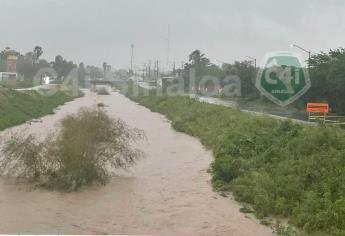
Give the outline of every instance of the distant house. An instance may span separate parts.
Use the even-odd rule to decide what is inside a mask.
[[[18,56],[19,53],[7,47],[4,51],[6,58],[6,72],[0,72],[0,81],[3,81],[14,80],[18,79],[17,68],[16,69],[17,64]]]
[[[181,82],[182,78],[174,76],[164,76],[166,77],[162,77],[157,80],[157,83],[158,87],[164,88],[162,89],[164,90],[168,87],[178,83]]]
[[[16,66],[18,58],[17,55],[14,54],[17,52],[13,51],[8,51],[9,55],[7,57],[7,61],[6,59],[7,63],[7,70],[5,71],[9,72],[14,73],[17,71],[17,64]]]

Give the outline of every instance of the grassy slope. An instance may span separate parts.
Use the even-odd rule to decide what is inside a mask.
[[[74,97],[64,92],[58,92],[51,96],[43,96],[38,93],[34,91],[17,91],[9,89],[0,88],[0,130],[23,123],[33,118],[37,118],[47,114],[52,114],[54,109],[58,106],[63,104],[68,101],[72,100]]]
[[[290,218],[290,223],[314,235],[345,235],[345,135],[342,130],[332,127],[306,127],[288,122],[279,121],[264,117],[254,117],[225,107],[201,103],[186,97],[159,97],[152,95],[129,97],[133,100],[151,109],[167,116],[176,130],[184,132],[199,138],[204,145],[213,150],[215,157],[212,167],[214,187],[220,190],[228,190],[233,192],[237,200],[251,204],[259,218],[272,215]]]
[[[0,81],[0,85],[3,87],[12,89],[21,88],[26,88],[33,87],[33,85],[34,87],[33,80],[10,80],[8,81]]]

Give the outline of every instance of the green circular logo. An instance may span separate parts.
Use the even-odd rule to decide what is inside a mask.
[[[295,101],[301,96],[310,88],[311,84],[307,66],[303,59],[299,54],[292,52],[275,52],[266,54],[260,67],[256,82],[256,86],[262,94],[272,101],[281,106],[285,106]]]

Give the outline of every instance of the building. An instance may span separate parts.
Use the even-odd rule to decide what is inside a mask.
[[[16,73],[17,69],[16,70],[17,59],[18,59],[16,55],[10,54],[7,57],[7,72],[14,73]]]
[[[19,79],[18,78],[17,70],[16,65],[17,67],[18,53],[8,47],[4,50],[6,61],[6,72],[0,72],[0,81],[4,81],[13,80]]]

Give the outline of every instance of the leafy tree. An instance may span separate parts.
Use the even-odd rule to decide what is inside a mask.
[[[2,72],[6,71],[6,60],[5,60],[0,57],[0,71]]]
[[[331,50],[327,53],[323,52],[318,54],[313,55],[310,61],[310,66],[311,88],[308,92],[304,98],[304,102],[328,102],[332,110],[340,114],[345,114],[345,48],[339,48],[341,49]]]
[[[106,74],[107,68],[107,64],[105,61],[103,64],[103,68],[104,76]]]
[[[29,52],[24,55],[20,55],[18,56],[17,65],[17,72],[20,74],[24,75],[24,78],[27,79],[33,79],[33,78],[39,69],[51,67],[50,63],[44,59],[41,59],[35,62],[34,60],[35,60],[34,52]]]
[[[214,76],[218,78],[222,77],[222,73],[219,67],[211,63],[209,59],[203,54],[198,50],[194,50],[189,56],[189,63],[185,63],[184,69],[182,75],[184,79],[186,88],[192,87],[198,90],[200,83],[201,79],[205,76]],[[192,83],[191,72],[193,72],[193,76],[195,76],[194,80],[195,78],[194,84],[190,84]],[[212,86],[207,84],[204,86]]]
[[[58,79],[61,80],[69,74],[74,67],[75,69],[76,65],[71,61],[66,61],[61,55],[57,55],[54,62],[52,62],[54,70],[55,70],[58,75]]]
[[[46,68],[50,67],[51,65],[48,61],[44,59],[40,59],[38,62],[38,67],[39,69]]]
[[[260,95],[255,87],[255,78],[256,74],[255,67],[251,65],[250,61],[236,62],[233,64],[225,63],[220,67],[214,64],[212,64],[208,58],[198,50],[194,50],[189,56],[189,63],[185,64],[182,74],[185,81],[185,86],[189,87],[191,82],[190,73],[191,70],[194,70],[195,74],[195,83],[194,87],[199,87],[199,83],[203,76],[212,76],[216,77],[219,81],[221,87],[223,87],[229,82],[225,80],[225,77],[233,75],[237,75],[241,79],[241,83],[242,95],[249,98],[255,98]],[[211,86],[211,85],[206,84],[206,87]]]
[[[233,64],[228,64],[226,63],[222,65],[222,69],[224,72],[226,76],[232,75],[236,75],[240,78],[241,84],[241,93],[244,98],[257,98],[259,97],[259,93],[255,86],[256,72],[255,68],[250,61],[237,61]]]
[[[33,61],[36,62],[38,61],[40,57],[43,53],[43,51],[42,47],[38,46],[36,46],[33,50]]]
[[[102,76],[102,74],[101,69],[94,66],[87,66],[87,69],[86,69],[89,73],[91,78],[94,79],[103,77]]]
[[[17,72],[20,74],[24,75],[24,78],[27,79],[33,79],[34,75],[35,75],[37,70],[36,65],[35,67],[32,60],[33,58],[28,56],[32,54],[33,53],[27,53],[25,56],[21,55],[18,57],[17,64]]]

